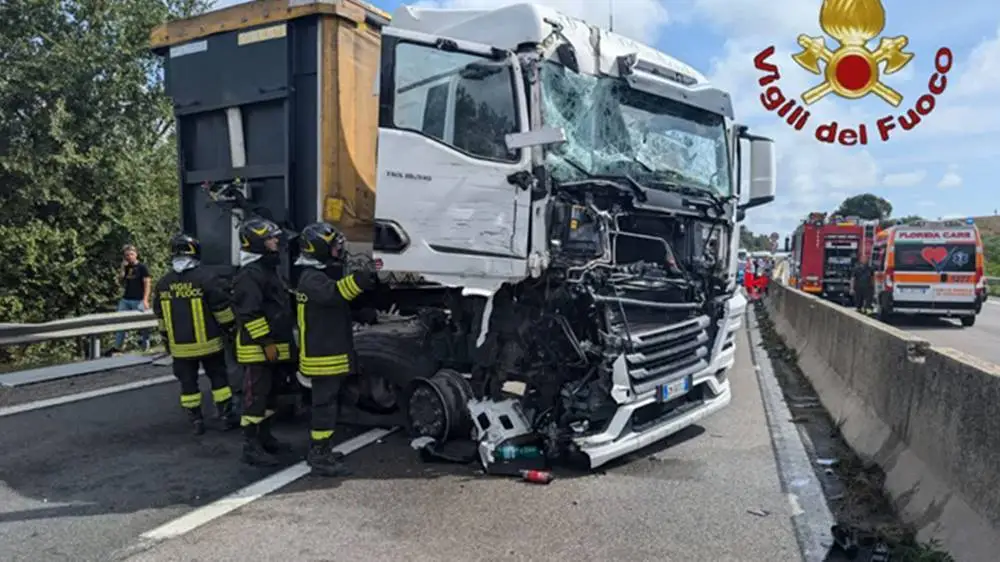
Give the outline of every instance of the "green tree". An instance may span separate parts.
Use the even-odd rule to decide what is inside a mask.
[[[769,236],[761,234],[755,234],[746,227],[741,225],[740,230],[740,247],[752,252],[755,251],[770,251],[772,247]]]
[[[843,201],[834,213],[843,216],[856,216],[863,219],[872,220],[883,220],[891,216],[893,207],[890,202],[885,199],[869,193],[849,197]]]
[[[908,225],[916,222],[926,220],[922,217],[917,215],[909,215],[899,218],[888,218],[881,221],[880,226],[885,227],[896,225]]]
[[[36,322],[95,312],[113,306],[118,290],[115,274],[122,243],[134,242],[154,269],[165,260],[164,243],[178,223],[176,157],[171,128],[171,107],[163,92],[161,60],[147,50],[150,29],[170,18],[191,15],[207,7],[201,0],[135,0],[112,2],[77,0],[14,0],[0,3],[0,135],[0,240],[0,322]]]

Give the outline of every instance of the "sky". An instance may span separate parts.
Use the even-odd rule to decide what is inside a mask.
[[[1000,206],[1000,191],[992,184],[1000,173],[1000,3],[966,0],[949,9],[940,2],[927,0],[882,0],[886,15],[884,31],[868,44],[874,50],[880,37],[907,36],[909,43],[902,51],[915,55],[906,66],[892,74],[881,73],[881,83],[902,95],[902,102],[895,108],[873,94],[853,101],[830,94],[805,108],[811,113],[804,127],[797,131],[763,104],[760,95],[772,85],[801,106],[801,94],[825,80],[794,63],[792,55],[802,50],[797,41],[798,35],[824,36],[819,21],[821,0],[534,0],[606,28],[613,12],[615,31],[648,44],[695,67],[732,96],[737,120],[758,134],[773,138],[776,144],[778,193],[774,203],[748,211],[746,224],[753,232],[788,234],[810,211],[833,211],[846,196],[872,192],[892,202],[895,216],[918,215],[933,219],[994,214]],[[518,2],[514,0],[376,0],[372,3],[391,13],[400,3],[463,8],[493,8]],[[818,126],[832,122],[855,130],[864,123],[869,143],[850,146],[816,140],[815,133]],[[763,87],[758,81],[769,73],[755,68],[754,56],[772,45],[775,51],[767,60],[777,67],[781,78]],[[925,94],[935,105],[911,130],[903,130],[900,122]],[[952,65],[944,74],[944,90],[930,88],[936,71],[936,56],[943,47],[951,51]],[[884,142],[878,133],[878,120],[891,116],[894,127]],[[826,46],[836,50],[838,41],[826,36]],[[234,0],[218,0],[217,7],[238,3]],[[872,2],[878,0],[839,0],[845,2]]]

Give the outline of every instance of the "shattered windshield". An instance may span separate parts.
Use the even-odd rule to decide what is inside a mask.
[[[549,62],[542,67],[542,96],[544,117],[547,125],[564,128],[568,141],[548,152],[547,161],[555,179],[565,181],[585,179],[587,175],[630,176],[655,188],[655,181],[675,182],[711,191],[724,197],[732,194],[725,123],[722,116],[633,89],[622,79],[575,74],[559,65]]]

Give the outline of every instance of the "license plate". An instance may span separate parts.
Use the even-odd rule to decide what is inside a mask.
[[[665,384],[659,387],[659,398],[661,402],[666,402],[682,396],[688,393],[691,389],[692,377],[689,376],[682,379]]]

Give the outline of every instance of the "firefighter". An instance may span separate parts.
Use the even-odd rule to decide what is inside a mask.
[[[343,260],[345,238],[332,225],[321,222],[307,226],[300,235],[300,257],[295,264],[302,267],[297,288],[297,316],[299,332],[299,372],[311,379],[311,444],[307,459],[314,472],[323,476],[342,476],[350,473],[343,463],[343,455],[333,450],[331,442],[337,420],[339,391],[344,377],[357,372],[353,338],[351,302],[364,291],[374,286],[376,280],[373,270],[344,275]]]
[[[173,358],[173,371],[181,386],[180,404],[187,412],[195,434],[204,434],[205,427],[201,404],[202,396],[198,382],[199,366],[203,367],[211,384],[213,401],[218,415],[227,431],[238,426],[239,421],[233,410],[233,394],[228,382],[223,336],[224,332],[232,329],[234,314],[224,285],[210,272],[200,266],[201,247],[198,240],[186,234],[180,234],[171,239],[172,270],[162,277],[155,286],[153,306],[167,350]]]
[[[244,433],[242,460],[249,465],[272,466],[279,464],[277,459],[272,456],[291,451],[289,446],[278,441],[270,431],[280,381],[293,359],[292,350],[293,329],[292,304],[289,291],[278,271],[280,260],[279,246],[282,229],[269,219],[253,218],[244,223],[239,232],[241,247],[240,258],[241,266],[233,280],[233,305],[236,317],[236,359],[244,368],[244,406],[240,422]]]

